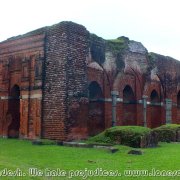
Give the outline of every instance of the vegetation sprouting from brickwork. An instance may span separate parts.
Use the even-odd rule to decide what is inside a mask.
[[[107,40],[107,47],[115,54],[122,53],[126,50],[128,49],[128,45],[129,39],[127,37],[121,36],[123,37],[118,37],[117,39]]]
[[[157,63],[155,63],[157,58],[155,54],[155,53],[150,52],[149,54],[148,52],[148,58],[149,66],[149,70],[154,68],[156,64]]]
[[[127,49],[128,51],[128,47],[129,39],[127,37],[121,36],[123,37],[118,37],[117,39],[107,40],[106,42],[106,46],[107,50],[111,51],[115,57],[116,59],[116,64],[118,69],[121,70],[125,65],[123,60],[123,56],[126,51]]]
[[[104,63],[105,59],[105,40],[104,40],[96,35],[95,34],[91,34],[90,37],[90,49],[92,57],[93,61],[94,60],[99,64],[100,64]]]

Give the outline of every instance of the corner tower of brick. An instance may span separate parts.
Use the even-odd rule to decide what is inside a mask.
[[[42,121],[42,137],[44,138],[64,140],[67,139],[67,135],[71,132],[71,127],[76,123],[75,120],[77,116],[73,118],[73,113],[74,109],[77,112],[79,108],[82,100],[86,102],[88,100],[87,83],[87,79],[86,60],[88,52],[88,45],[89,33],[83,26],[70,22],[62,22],[58,24],[47,28],[45,44],[45,61],[43,75],[43,96],[42,103],[43,103],[42,112],[43,116]]]

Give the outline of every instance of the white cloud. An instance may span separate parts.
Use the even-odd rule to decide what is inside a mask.
[[[12,0],[1,0],[0,5],[0,21],[1,25],[0,32],[0,39],[1,41],[9,37],[24,33],[41,27],[51,25],[66,20],[74,21],[83,25],[90,31],[104,38],[112,39],[123,35],[135,40],[140,41],[145,45],[148,50],[167,55],[180,59],[180,55],[179,51],[180,47],[180,23],[179,21],[180,13],[179,9],[180,5],[180,0]]]

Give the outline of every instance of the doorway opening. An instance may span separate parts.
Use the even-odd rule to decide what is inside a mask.
[[[9,126],[8,127],[8,137],[11,138],[17,138],[19,137],[20,121],[20,89],[18,85],[14,85],[10,92],[9,106],[8,115],[9,117],[10,115],[11,120],[9,121],[11,121]]]

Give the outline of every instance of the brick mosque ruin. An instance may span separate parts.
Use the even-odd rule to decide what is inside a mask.
[[[113,125],[135,125],[146,126],[152,128],[169,123],[180,123],[180,62],[170,57],[164,56],[154,53],[149,53],[146,49],[140,42],[132,41],[125,37],[120,37],[114,40],[105,40],[95,35],[90,33],[81,25],[71,22],[61,22],[61,23],[48,27],[41,28],[23,35],[10,38],[0,43],[0,137],[15,137],[32,139],[41,138],[64,140],[82,139],[96,134]]]

